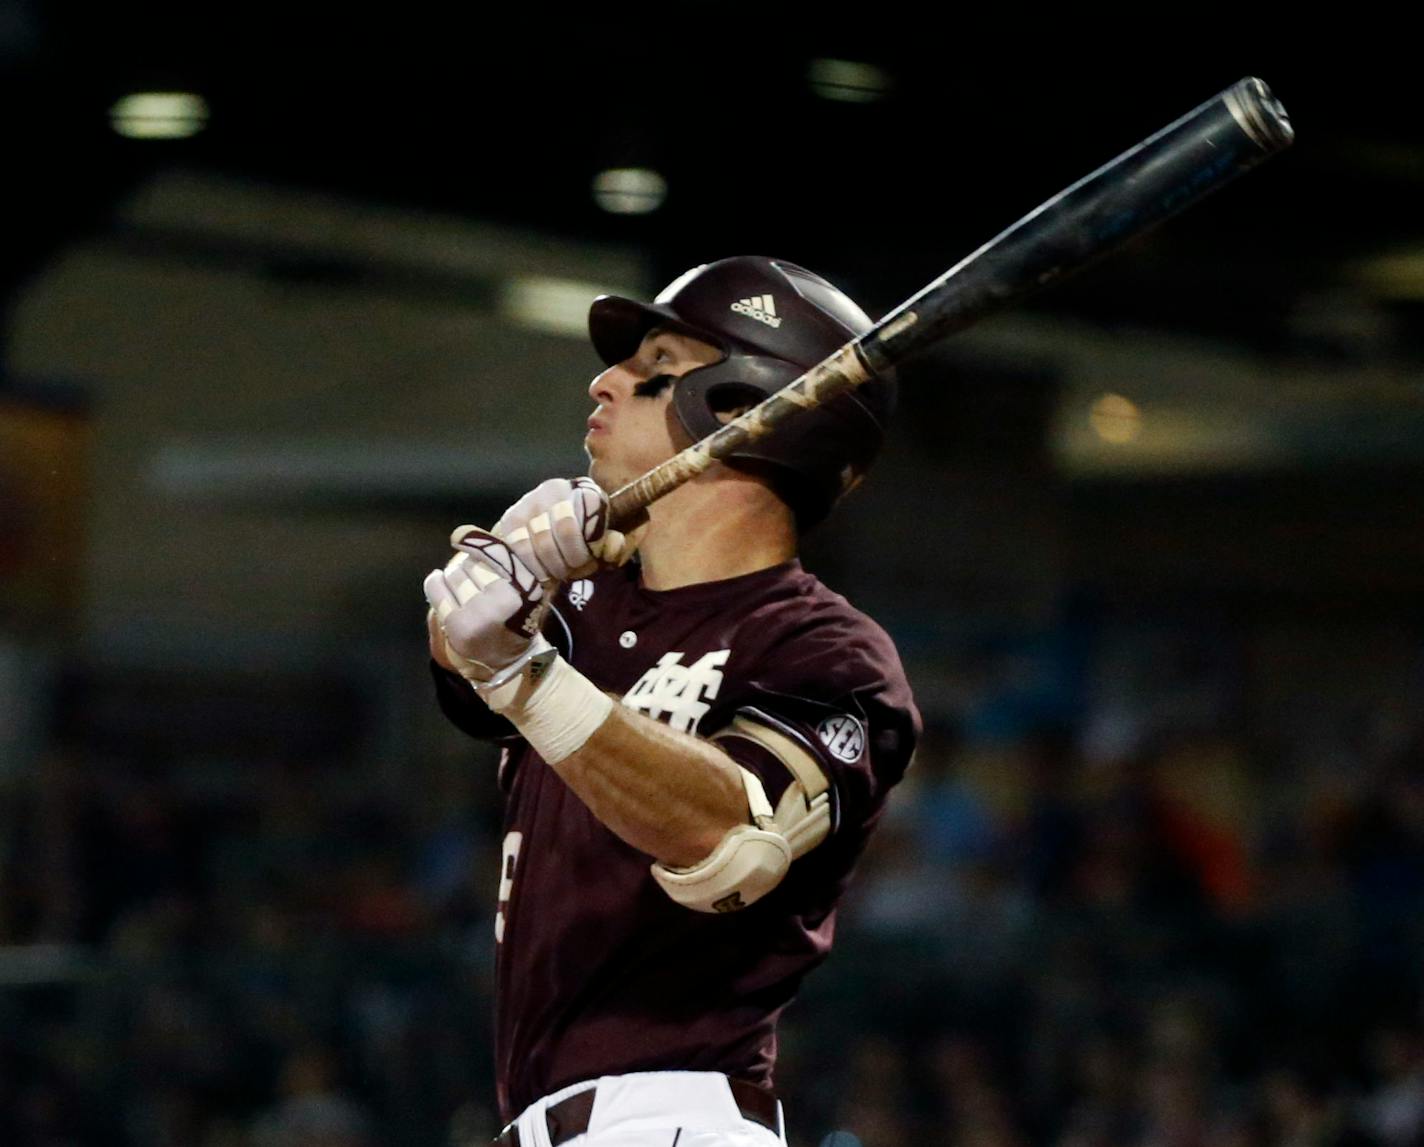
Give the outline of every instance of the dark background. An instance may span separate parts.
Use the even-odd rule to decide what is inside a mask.
[[[58,242],[104,222],[116,198],[160,165],[183,161],[219,171],[536,227],[554,236],[607,238],[653,245],[669,273],[720,249],[793,251],[811,265],[829,261],[856,269],[858,284],[886,307],[1062,187],[1245,74],[1264,77],[1300,125],[1300,146],[1218,201],[1202,206],[1152,243],[1150,257],[1124,261],[1037,304],[1114,321],[1163,321],[1276,347],[1298,335],[1289,319],[1322,290],[1350,290],[1351,268],[1363,256],[1406,250],[1417,239],[1418,105],[1406,47],[1362,20],[1257,28],[1244,16],[1226,34],[1204,19],[1148,32],[1099,18],[1038,25],[1033,36],[1011,35],[1013,14],[940,17],[901,6],[844,15],[780,4],[741,19],[713,5],[691,4],[672,12],[613,10],[547,20],[486,5],[443,13],[419,5],[368,13],[258,4],[199,15],[186,5],[141,4],[108,11],[34,1],[8,4],[5,56],[13,214],[7,282],[17,285]],[[212,106],[211,128],[190,141],[153,147],[120,139],[108,130],[107,107],[129,90],[199,90]],[[650,165],[666,173],[673,189],[665,209],[647,218],[607,217],[586,194],[591,175],[610,166]],[[810,60],[829,57],[876,64],[892,81],[883,101],[855,105],[816,98],[805,81]]]

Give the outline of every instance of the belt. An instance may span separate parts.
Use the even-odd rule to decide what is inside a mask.
[[[556,1147],[587,1131],[595,1100],[596,1087],[590,1087],[550,1106],[544,1111],[550,1145]],[[761,1125],[779,1135],[779,1107],[774,1095],[742,1080],[728,1079],[732,1096],[743,1118]],[[498,1147],[535,1147],[531,1144],[522,1144],[517,1124],[509,1123],[492,1142]]]

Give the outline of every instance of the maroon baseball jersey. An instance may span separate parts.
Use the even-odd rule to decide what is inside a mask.
[[[883,630],[793,562],[747,575],[659,592],[641,587],[637,563],[571,583],[562,590],[546,631],[580,672],[636,710],[688,733],[712,736],[739,717],[781,732],[809,751],[830,779],[834,814],[828,839],[795,861],[783,882],[763,899],[739,911],[711,915],[672,902],[650,874],[652,859],[612,833],[522,740],[506,744],[498,778],[507,795],[502,878],[499,889],[496,1046],[499,1104],[506,1119],[561,1086],[606,1074],[651,1070],[713,1070],[770,1087],[778,1015],[831,945],[835,904],[893,785],[903,776],[919,730],[919,719],[895,649]],[[792,779],[786,767],[755,740],[733,735],[717,743],[763,780],[773,806]],[[477,735],[494,732],[490,713],[459,678],[437,671],[442,706],[458,725]]]

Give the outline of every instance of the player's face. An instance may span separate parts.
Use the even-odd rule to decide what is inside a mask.
[[[671,405],[674,379],[691,370],[720,361],[722,352],[706,342],[667,330],[655,329],[644,337],[635,355],[597,375],[588,391],[598,406],[588,422],[585,448],[590,460],[589,475],[609,492],[638,477],[690,443]]]

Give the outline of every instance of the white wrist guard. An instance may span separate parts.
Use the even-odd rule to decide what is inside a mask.
[[[475,689],[493,711],[506,717],[547,764],[556,764],[580,749],[607,718],[613,707],[612,699],[561,658],[554,649],[540,639],[527,655]]]

